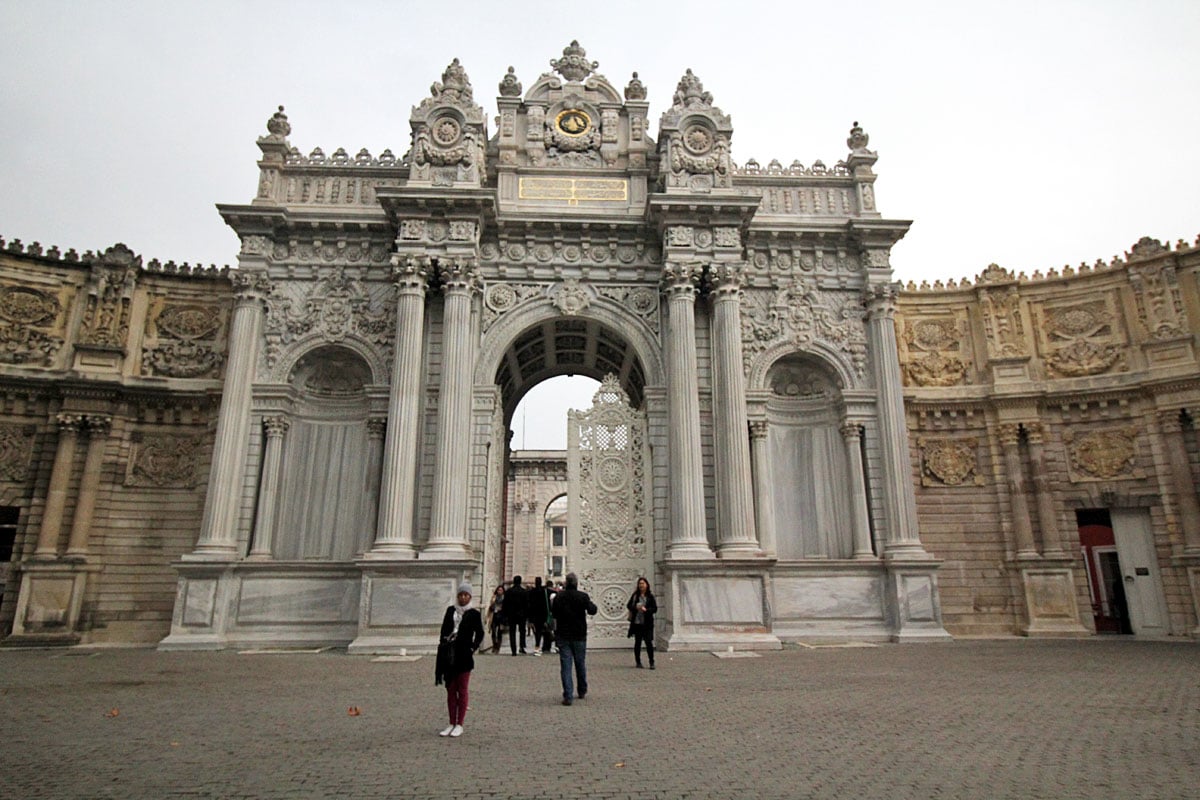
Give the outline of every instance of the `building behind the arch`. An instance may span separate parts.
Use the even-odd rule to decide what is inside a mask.
[[[734,125],[688,69],[655,127],[637,73],[620,92],[574,42],[526,92],[512,70],[500,81],[495,132],[457,59],[413,110],[409,153],[298,152],[282,109],[268,121],[254,200],[218,208],[243,242],[235,271],[146,263],[123,245],[82,256],[13,243],[0,250],[1,532],[13,531],[0,614],[7,644],[159,641],[169,649],[328,643],[362,653],[431,646],[439,613],[462,578],[490,588],[515,567],[519,502],[543,516],[542,499],[509,493],[508,421],[524,393],[544,379],[574,373],[605,380],[638,445],[608,464],[611,491],[592,506],[630,495],[638,513],[611,507],[588,524],[625,519],[590,550],[585,582],[604,602],[598,631],[619,626],[627,574],[651,574],[660,598],[660,637],[669,648],[770,647],[797,640],[940,640],[951,634],[1083,635],[1110,625],[1118,590],[1137,634],[1195,635],[1200,597],[1200,517],[1194,479],[1200,454],[1194,421],[1200,398],[1194,321],[1200,317],[1197,250],[1145,240],[1114,263],[1027,279],[994,266],[973,282],[903,292],[893,283],[888,252],[909,226],[876,210],[874,154],[856,122],[838,164],[734,165],[728,154]]]

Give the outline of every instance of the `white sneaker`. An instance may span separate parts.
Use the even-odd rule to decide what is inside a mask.
[[[463,733],[463,725],[454,725],[449,731],[449,736],[454,738],[460,737]]]
[[[451,735],[455,727],[454,725],[450,725],[440,731],[438,735],[444,737]]]
[[[535,656],[539,657],[543,655],[543,653],[541,649],[536,649],[532,651],[532,655]]]

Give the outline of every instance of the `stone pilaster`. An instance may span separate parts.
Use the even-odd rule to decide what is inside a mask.
[[[1003,455],[1011,510],[1017,559],[1036,558],[1038,554],[1034,539],[1030,514],[1026,493],[1026,486],[1020,454],[1020,426],[1015,424],[1005,424],[998,427],[998,435]]]
[[[94,518],[95,506],[100,484],[105,445],[113,422],[110,417],[89,415],[87,419],[88,441],[83,472],[66,553],[68,557],[82,558],[86,556],[88,547],[88,539]]]
[[[58,425],[58,442],[52,469],[46,502],[38,535],[34,557],[40,559],[52,559],[57,557],[58,544],[79,431],[84,422],[83,415],[59,414],[56,421]]]
[[[262,469],[262,482],[259,491],[253,547],[250,551],[249,558],[255,560],[268,560],[272,558],[273,542],[276,524],[276,516],[282,465],[282,450],[285,435],[290,426],[289,420],[281,415],[264,418],[263,423],[266,439]]]
[[[1196,486],[1183,438],[1183,426],[1179,411],[1173,409],[1159,412],[1158,419],[1165,452],[1169,461],[1172,487],[1175,496],[1176,516],[1184,541],[1184,552],[1190,556],[1200,556],[1200,502],[1197,497]]]
[[[467,535],[467,510],[463,495],[463,480],[468,470],[470,440],[471,378],[473,364],[471,315],[473,298],[480,288],[477,265],[470,259],[447,259],[441,263],[444,299],[442,371],[438,404],[438,436],[430,536],[422,554],[442,558],[466,558],[470,556]]]
[[[362,532],[357,555],[362,558],[371,548],[376,538],[381,498],[382,470],[384,446],[387,424],[386,417],[370,417],[367,422],[368,444],[367,469],[367,484],[365,488],[367,510],[366,519],[371,520],[376,526]]]
[[[1042,555],[1052,558],[1059,558],[1065,555],[1063,547],[1045,453],[1043,429],[1041,423],[1027,423],[1025,427],[1029,449],[1031,472],[1041,536]]]
[[[668,296],[669,329],[667,335],[668,412],[669,418],[670,498],[673,524],[667,556],[672,559],[712,557],[712,552],[707,541],[704,506],[699,406],[697,391],[698,373],[695,339],[694,305],[697,292],[696,282],[700,275],[700,265],[693,263],[668,263],[664,268],[664,287]]]
[[[890,525],[882,554],[889,558],[928,558],[919,540],[915,496],[904,408],[895,324],[895,286],[888,284],[869,289],[866,298],[868,309],[867,331],[878,401],[883,469],[883,498]]]
[[[397,322],[387,428],[384,445],[378,521],[375,541],[366,558],[411,558],[416,556],[413,513],[416,496],[416,459],[419,441],[425,300],[429,265],[426,259],[408,257],[396,260],[393,275],[397,288]]]
[[[751,446],[756,522],[760,546],[765,557],[774,558],[777,553],[773,499],[770,488],[771,484],[768,448],[768,424],[766,420],[754,420],[749,423],[750,442]]]
[[[271,287],[266,274],[242,269],[230,274],[236,298],[230,324],[227,369],[218,420],[208,488],[200,536],[195,551],[184,556],[184,560],[237,560],[237,527],[251,420],[251,395],[265,313],[264,300]]]
[[[755,530],[745,398],[745,382],[742,352],[740,310],[740,265],[727,263],[713,264],[711,299],[713,311],[713,341],[715,470],[722,477],[717,483],[717,555],[723,558],[762,555]]]
[[[876,557],[872,546],[869,515],[861,447],[862,431],[859,422],[845,421],[840,428],[845,447],[849,496],[851,507],[851,520],[853,544],[853,558],[858,559],[869,559]]]

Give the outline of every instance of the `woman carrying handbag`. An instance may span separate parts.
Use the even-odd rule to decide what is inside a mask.
[[[645,643],[650,669],[655,670],[654,649],[654,615],[657,610],[657,603],[646,578],[640,576],[636,587],[627,604],[629,623],[628,637],[634,637],[634,651],[636,668],[642,668],[641,651],[642,643]]]

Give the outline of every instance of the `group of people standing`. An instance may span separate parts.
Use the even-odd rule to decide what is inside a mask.
[[[497,587],[487,610],[493,653],[498,652],[501,644],[501,627],[508,624],[511,655],[518,655],[517,642],[519,636],[520,654],[526,653],[526,626],[532,624],[534,631],[534,654],[539,655],[555,643],[559,654],[563,705],[571,706],[576,698],[584,699],[588,691],[586,663],[587,617],[598,613],[598,609],[587,593],[579,590],[577,575],[569,572],[562,587],[558,588],[537,578],[533,587],[523,588],[520,576],[515,576],[509,588]],[[465,582],[459,585],[455,604],[446,609],[441,628],[435,668],[435,684],[445,683],[450,724],[440,732],[440,736],[457,737],[462,735],[467,706],[470,675],[474,667],[473,655],[484,641],[484,622],[479,610],[471,607],[472,587]],[[635,666],[642,669],[642,647],[644,643],[650,669],[654,669],[654,616],[657,611],[657,603],[646,578],[639,578],[627,604],[629,626],[628,637],[634,639]]]

